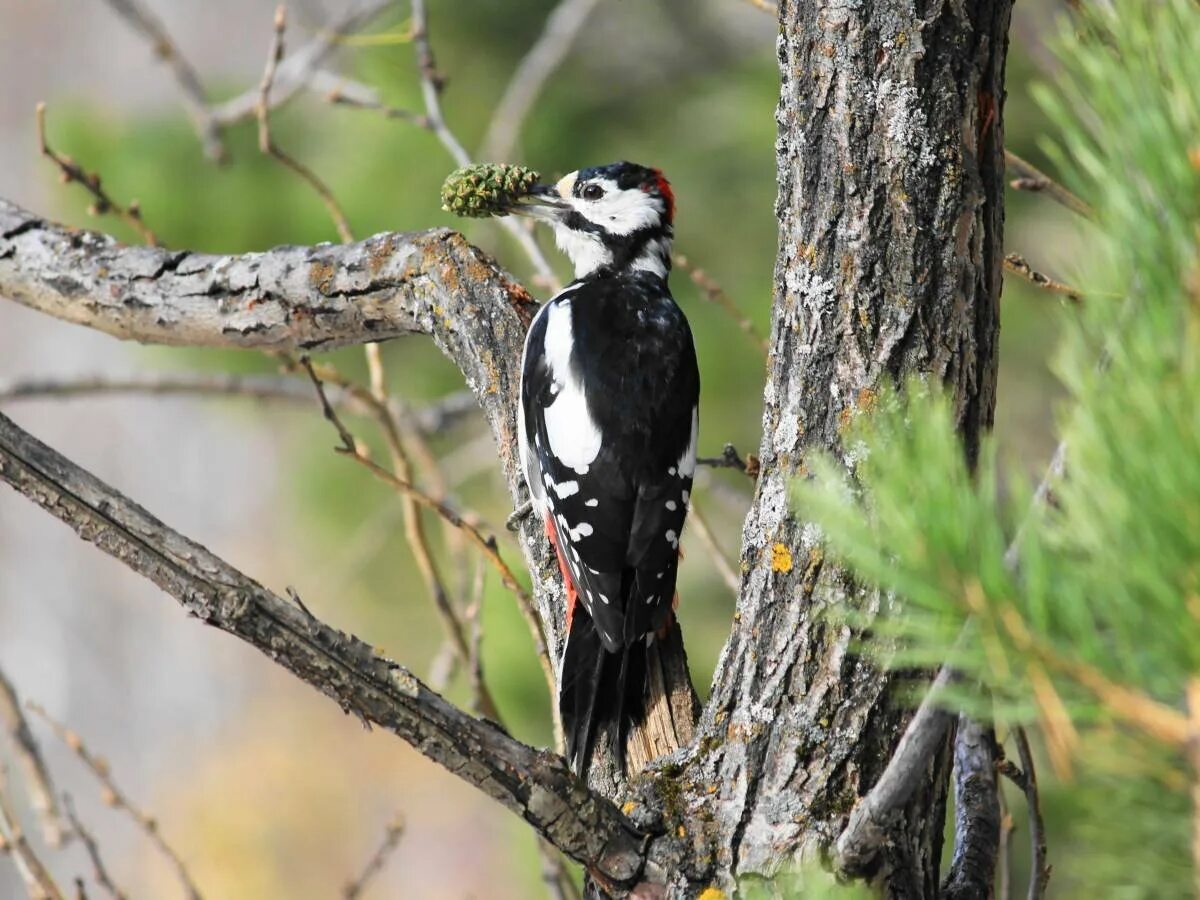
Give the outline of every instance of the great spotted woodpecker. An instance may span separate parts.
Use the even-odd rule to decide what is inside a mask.
[[[622,770],[628,729],[646,716],[647,648],[670,623],[674,607],[679,548],[696,462],[699,378],[691,329],[668,289],[674,208],[672,188],[659,170],[620,162],[570,173],[553,186],[537,185],[515,203],[512,211],[548,222],[575,268],[575,279],[539,310],[525,340],[520,399],[520,454],[533,502],[554,545],[567,590],[568,635],[561,662],[559,704],[569,759],[578,773],[586,772],[598,730],[608,729]]]

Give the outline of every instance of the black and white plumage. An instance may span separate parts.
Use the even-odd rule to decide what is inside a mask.
[[[556,548],[568,591],[568,638],[561,663],[559,704],[570,758],[578,771],[586,769],[597,729],[608,726],[619,756],[629,727],[645,716],[646,647],[671,620],[680,544],[696,460],[699,379],[692,337],[686,318],[668,290],[673,210],[671,189],[660,172],[626,162],[570,174],[553,187],[539,187],[515,211],[550,221],[559,245],[574,262],[577,278],[541,309],[527,334],[522,375],[520,413],[521,457],[533,501]]]

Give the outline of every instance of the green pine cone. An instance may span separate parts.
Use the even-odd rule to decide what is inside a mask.
[[[507,214],[519,196],[527,193],[539,181],[540,173],[522,166],[486,163],[458,168],[447,177],[441,189],[442,209],[460,216],[471,217],[486,217]]]

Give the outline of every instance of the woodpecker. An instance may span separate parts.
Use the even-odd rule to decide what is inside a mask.
[[[570,762],[578,773],[585,774],[599,729],[607,729],[622,771],[626,736],[646,715],[647,649],[672,621],[680,544],[696,462],[699,378],[691,327],[668,289],[674,210],[672,189],[661,171],[625,161],[572,172],[553,185],[535,185],[510,210],[548,223],[574,267],[575,279],[543,306],[531,324],[524,346],[519,410],[520,456],[534,506],[555,549],[567,592],[567,638],[560,664],[559,708]]]

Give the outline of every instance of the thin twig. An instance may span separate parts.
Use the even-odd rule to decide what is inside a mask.
[[[719,576],[736,597],[740,590],[740,580],[718,543],[705,517],[701,512],[693,496],[691,503],[689,522],[698,537],[708,550],[708,556]]]
[[[995,895],[995,900],[1010,900],[1011,896],[1010,847],[1014,823],[1011,813],[1008,809],[1004,793],[997,784],[997,794],[1001,815],[999,839],[997,849],[997,885]]]
[[[22,769],[31,806],[39,818],[44,841],[52,848],[60,848],[71,832],[59,809],[54,788],[38,744],[28,724],[15,689],[4,673],[0,670],[0,720],[9,734],[15,755]]]
[[[550,661],[540,623],[533,609],[532,600],[501,555],[494,535],[486,535],[474,524],[442,502],[435,499],[412,484],[383,468],[357,447],[353,436],[349,433],[323,395],[324,391],[321,380],[309,364],[306,368],[321,400],[323,410],[338,432],[343,444],[337,451],[361,464],[378,478],[440,516],[455,527],[461,529],[475,545],[479,547],[500,575],[502,583],[517,597],[519,609],[529,625],[539,659],[553,697],[557,689],[553,666]]]
[[[327,89],[321,92],[325,101],[333,105],[339,105],[360,110],[375,111],[385,118],[407,121],[421,128],[429,129],[427,117],[409,110],[384,103],[373,88],[351,80],[319,72],[314,75],[311,83],[313,88],[317,89],[327,81],[331,84]]]
[[[542,32],[518,65],[493,113],[486,135],[482,143],[481,158],[498,161],[508,160],[513,152],[527,116],[541,94],[549,78],[562,64],[569,54],[580,32],[599,0],[561,0],[548,15]]]
[[[137,0],[105,0],[108,4],[148,41],[154,54],[167,65],[179,89],[184,105],[201,141],[206,155],[215,162],[224,162],[227,158],[220,127],[213,117],[204,89],[196,72],[181,52],[160,20]]]
[[[47,868],[36,854],[26,837],[7,795],[7,778],[5,769],[0,765],[0,851],[11,854],[30,900],[63,900],[63,895]]]
[[[738,325],[740,329],[750,337],[765,355],[770,349],[769,341],[761,335],[756,327],[744,313],[740,310],[716,280],[703,269],[695,265],[683,254],[674,254],[673,263],[686,272],[700,291],[703,297],[729,314]]]
[[[131,200],[127,207],[117,203],[103,188],[101,176],[96,172],[88,172],[71,157],[56,151],[47,144],[45,120],[46,104],[40,101],[35,108],[36,133],[41,154],[51,160],[60,169],[60,180],[65,184],[75,182],[83,186],[95,200],[88,208],[89,214],[95,216],[113,213],[130,225],[149,246],[159,246],[157,236],[144,222],[137,200]]]
[[[1025,258],[1015,253],[1008,253],[1004,258],[1004,269],[1024,279],[1035,286],[1050,292],[1063,296],[1072,303],[1078,304],[1082,302],[1083,296],[1080,291],[1033,269]]]
[[[405,831],[405,823],[401,814],[397,814],[386,827],[382,841],[358,876],[346,885],[343,890],[343,900],[357,900],[371,880],[381,871],[398,846]]]
[[[482,607],[486,582],[486,566],[481,558],[476,566],[471,598],[464,613],[467,628],[469,632],[469,652],[466,659],[466,667],[473,694],[477,699],[483,692],[484,680],[482,654]],[[476,714],[488,715],[483,709],[475,708]]]
[[[748,454],[744,460],[733,444],[726,443],[720,457],[701,457],[696,459],[697,465],[715,468],[730,468],[739,470],[752,479],[757,479],[760,469],[760,462],[756,455]]]
[[[429,37],[428,19],[424,0],[411,0],[413,41],[416,48],[417,64],[428,127],[438,138],[458,166],[470,165],[473,160],[445,121],[441,107],[440,95],[444,80],[437,68]],[[534,239],[531,232],[508,216],[498,220],[501,226],[517,241],[531,261],[536,275],[552,290],[557,290],[560,284],[544,255]]]
[[[1009,184],[1014,190],[1044,193],[1068,209],[1085,218],[1091,218],[1095,212],[1088,204],[1037,168],[1011,151],[1006,149],[1005,154],[1006,166],[1016,176]]]
[[[259,101],[256,109],[259,147],[261,152],[272,157],[295,174],[316,192],[332,218],[340,238],[346,244],[353,240],[347,219],[331,190],[312,170],[280,149],[273,141],[270,130],[269,117],[270,109],[269,96],[280,62],[283,58],[285,50],[284,38],[286,26],[286,6],[282,4],[276,8],[272,42],[259,91]]]
[[[95,395],[124,394],[246,397],[252,399],[293,403],[311,410],[312,390],[299,379],[278,375],[248,375],[213,373],[166,372],[149,374],[76,376],[63,378],[35,378],[0,381],[0,403],[45,399],[65,399]],[[388,404],[391,415],[407,419],[414,428],[424,434],[436,434],[460,423],[478,412],[478,403],[471,391],[461,391],[414,410],[405,409],[393,397]],[[374,407],[364,402],[353,392],[336,385],[326,385],[327,399],[335,408],[354,415],[371,417],[376,414]]]
[[[302,46],[279,65],[269,98],[270,109],[276,109],[284,105],[303,89],[312,84],[319,67],[337,45],[342,37],[375,17],[392,5],[393,0],[371,0],[363,4],[350,6],[345,13],[317,32],[317,36]],[[260,89],[256,86],[226,101],[213,105],[210,111],[213,119],[220,127],[226,127],[248,118],[256,117],[260,99]]]
[[[323,381],[316,373],[308,356],[301,356],[298,362],[300,367],[307,373],[316,392],[324,418],[336,429],[341,443],[341,449],[350,453],[355,453],[359,452],[358,444],[335,411],[326,394]]]
[[[1023,727],[1018,726],[1013,733],[1019,756],[1021,768],[1019,769],[1006,759],[998,765],[998,770],[1016,784],[1025,795],[1030,823],[1031,872],[1027,900],[1040,900],[1044,896],[1052,871],[1046,860],[1047,850],[1044,821],[1041,808],[1035,766],[1027,735]]]
[[[63,798],[64,807],[74,833],[79,837],[84,846],[93,868],[93,879],[101,887],[115,900],[125,900],[126,894],[117,887],[112,880],[102,859],[97,841],[94,836],[82,823],[79,819],[70,796],[64,793]]]
[[[102,800],[110,807],[124,811],[130,816],[149,839],[169,861],[190,900],[200,900],[201,895],[193,881],[188,869],[180,856],[163,837],[157,820],[133,804],[114,782],[107,762],[91,752],[78,734],[55,719],[39,704],[28,702],[26,707],[42,718],[56,735],[80,760],[92,773],[100,783]]]

